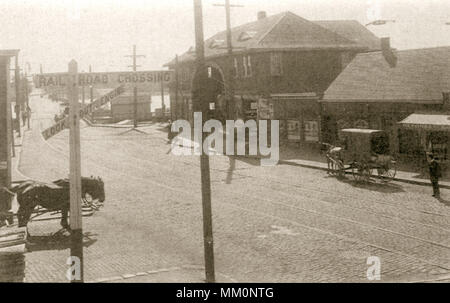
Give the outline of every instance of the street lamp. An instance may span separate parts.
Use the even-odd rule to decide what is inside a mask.
[[[384,20],[380,19],[382,20],[376,20],[369,23],[364,26],[374,25],[376,26],[380,25],[384,25],[390,22],[395,23],[395,20]]]

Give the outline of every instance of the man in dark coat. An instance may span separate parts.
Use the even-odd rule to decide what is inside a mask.
[[[438,157],[434,156],[432,155],[434,154],[429,154],[429,168],[430,180],[432,184],[433,188],[433,197],[440,198],[440,193],[438,180],[442,177],[440,165],[438,161]]]

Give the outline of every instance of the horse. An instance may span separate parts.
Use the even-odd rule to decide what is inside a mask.
[[[45,183],[32,180],[23,181],[9,190],[16,194],[19,207],[17,215],[18,219],[18,226],[23,227],[27,225],[30,219],[32,213],[36,206],[41,206],[50,211],[61,211],[62,216],[60,224],[65,229],[70,230],[67,220],[70,207],[70,183],[69,179],[60,179],[50,183]],[[82,199],[88,194],[95,200],[99,200],[100,202],[104,202],[105,198],[104,183],[101,178],[85,177],[81,177]]]
[[[341,158],[342,147],[335,146],[328,143],[326,143],[322,142],[322,146],[323,144],[327,149],[326,153],[327,165],[327,174],[328,174],[332,173],[335,169],[335,162],[336,160],[340,160]]]

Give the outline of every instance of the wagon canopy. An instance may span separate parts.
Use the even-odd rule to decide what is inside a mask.
[[[341,129],[339,132],[339,137],[344,149],[344,158],[345,162],[357,161],[361,162],[365,162],[369,161],[373,154],[389,154],[389,140],[388,135],[384,130],[364,129]]]
[[[412,114],[406,118],[398,123],[401,127],[409,129],[421,129],[433,131],[450,131],[450,115],[440,114]]]

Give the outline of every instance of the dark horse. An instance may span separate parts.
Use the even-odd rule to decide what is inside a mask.
[[[61,211],[62,216],[61,221],[61,226],[64,228],[69,229],[69,225],[67,220],[70,207],[70,184],[69,179],[60,179],[51,183],[46,183],[30,180],[24,181],[10,189],[10,191],[16,194],[19,207],[17,217],[18,215],[18,223],[19,227],[26,226],[35,207],[39,205],[48,210],[53,211]],[[93,178],[81,177],[82,189],[82,198],[86,197],[86,194],[89,194],[93,200],[98,200],[102,203],[105,199],[104,183],[101,178]]]

